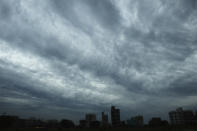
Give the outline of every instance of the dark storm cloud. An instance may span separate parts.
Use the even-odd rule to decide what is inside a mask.
[[[196,73],[191,73],[180,77],[173,81],[167,90],[171,95],[186,96],[195,96],[197,94],[197,90],[196,88],[197,84],[196,79],[197,75],[196,77]]]
[[[98,21],[98,25],[99,24],[105,28],[107,28],[111,30],[113,30],[117,29],[120,24],[120,16],[118,11],[114,6],[111,1],[107,0],[84,0],[83,1],[71,0],[67,1],[61,0],[57,1],[53,0],[51,4],[58,13],[67,19],[73,24],[79,28],[81,28],[84,30],[89,27],[90,29],[90,26],[86,24],[88,23],[83,23],[82,20],[86,18],[86,15],[93,15],[92,20],[94,20]],[[81,13],[80,17],[79,15],[81,11],[82,13],[84,10],[90,12],[84,12],[90,14],[85,14]],[[87,32],[89,32],[88,29]],[[79,7],[81,6],[82,8]]]
[[[119,25],[120,27],[120,19],[121,19],[118,11],[114,6],[111,1],[107,0],[108,1],[104,0],[99,0],[101,1],[93,0],[86,0],[85,2],[88,4],[91,9],[92,12],[94,12],[94,14],[97,18],[98,21],[103,24],[105,28],[109,28],[113,30],[117,28]]]
[[[12,11],[8,4],[5,0],[2,0],[0,3],[1,3],[0,8],[0,16],[2,20],[4,19],[8,19],[11,15]]]
[[[107,0],[70,0],[66,1],[62,0],[24,1],[16,2],[12,0],[4,1],[0,1],[0,66],[0,89],[1,93],[0,102],[4,107],[1,111],[8,110],[13,113],[12,107],[16,106],[16,109],[36,111],[32,114],[40,114],[47,110],[50,112],[57,112],[59,119],[63,113],[71,113],[72,119],[77,119],[76,112],[80,117],[85,112],[98,112],[106,109],[112,104],[120,106],[126,112],[123,116],[130,111],[134,114],[138,111],[146,116],[149,116],[160,110],[165,112],[177,106],[188,106],[195,104],[196,96],[195,82],[196,78],[197,40],[197,21],[196,17],[197,13],[196,0],[167,1],[161,0],[148,2],[144,0],[140,1],[136,0],[115,1]],[[144,110],[147,107],[156,107],[152,113]],[[167,102],[172,98],[177,102]],[[48,117],[55,117],[49,114]],[[181,99],[184,95],[185,99]]]
[[[2,71],[4,70],[1,70],[0,83],[1,83],[0,87],[1,89],[0,96],[0,102],[2,106],[1,112],[2,111],[7,111],[14,114],[17,112],[22,116],[31,116],[36,115],[33,113],[37,112],[41,116],[39,117],[50,118],[55,118],[55,115],[47,115],[45,112],[48,110],[50,114],[51,114],[53,109],[59,111],[57,110],[62,110],[62,112],[69,113],[67,112],[73,113],[77,115],[77,114],[81,117],[83,117],[83,114],[87,112],[85,111],[98,110],[103,110],[100,106],[84,102],[80,102],[74,99],[66,99],[64,98],[59,94],[45,90],[42,90],[38,89],[39,85],[38,85],[34,87],[33,86],[31,81],[25,78],[21,78],[20,74],[13,74],[13,72],[9,72],[8,70]],[[56,118],[63,118],[62,114],[58,112]],[[23,114],[25,110],[29,115],[25,114]],[[75,116],[71,116],[75,121]],[[46,116],[42,115],[43,112]],[[64,116],[71,117],[67,115],[66,115]]]

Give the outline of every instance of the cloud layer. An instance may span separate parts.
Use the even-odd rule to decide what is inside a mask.
[[[129,115],[143,114],[148,120],[150,116],[159,115],[157,116],[167,117],[167,112],[179,106],[190,107],[195,107],[197,98],[197,36],[197,2],[194,0],[153,0],[149,1],[143,0],[126,0],[122,1],[116,0],[41,0],[37,1],[31,0],[20,0],[17,2],[13,0],[1,0],[0,5],[0,101],[1,108],[0,111],[19,115],[28,116],[33,115],[45,118],[63,118],[67,117],[76,120],[83,118],[84,113],[89,112],[94,112],[98,113],[104,110],[108,110],[111,104],[118,106],[121,110],[122,119],[128,118]]]

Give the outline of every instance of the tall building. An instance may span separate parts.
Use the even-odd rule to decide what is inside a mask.
[[[178,108],[174,111],[169,112],[169,118],[172,125],[189,125],[194,123],[194,116],[193,111],[189,110],[183,110],[182,108]]]
[[[127,120],[127,125],[131,126],[135,126],[139,127],[143,126],[144,122],[143,116],[139,115],[140,116],[131,117],[131,119],[129,120]]]
[[[149,122],[149,126],[161,126],[162,125],[162,121],[160,117],[153,117]]]
[[[103,112],[102,113],[102,124],[104,125],[108,124],[108,115]]]
[[[86,114],[86,121],[90,123],[91,122],[96,121],[96,114]]]
[[[96,118],[96,114],[92,114],[90,113],[85,115],[85,120],[81,120],[80,122],[80,126],[83,127],[91,127],[95,125],[95,122],[97,124]]]
[[[120,118],[120,110],[115,108],[115,106],[111,106],[111,116],[112,126],[120,126],[121,125]]]
[[[89,126],[89,123],[85,120],[80,120],[79,122],[79,126],[84,128]]]

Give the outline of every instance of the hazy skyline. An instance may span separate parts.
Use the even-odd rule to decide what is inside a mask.
[[[111,105],[117,106],[120,110],[122,119],[126,119],[139,114],[144,115],[145,119],[150,119],[151,116],[160,116],[165,119],[169,118],[167,112],[181,106],[186,108],[197,109],[197,10],[197,2],[193,0],[79,0],[0,0],[0,113],[6,112],[23,116],[35,116],[43,118],[69,118],[74,120],[78,120],[84,117],[84,113],[100,113],[103,111],[109,111]]]

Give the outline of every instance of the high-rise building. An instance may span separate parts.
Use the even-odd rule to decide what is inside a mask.
[[[85,121],[81,121],[82,124],[80,125],[86,125],[86,127],[91,127],[95,125],[96,122],[97,124],[96,115],[97,114],[88,113],[90,114],[86,114],[85,117]]]
[[[86,121],[90,123],[91,122],[96,121],[96,114],[86,114]]]
[[[149,122],[149,126],[161,126],[162,125],[162,121],[160,117],[153,117]]]
[[[127,125],[132,126],[138,126],[139,127],[143,126],[144,122],[143,116],[139,115],[134,117],[133,118],[132,116],[130,120],[127,120]]]
[[[103,112],[102,113],[102,124],[104,125],[108,124],[108,115]]]
[[[89,123],[85,120],[80,120],[79,122],[79,126],[84,128],[89,126]]]
[[[186,125],[193,124],[194,122],[194,116],[193,111],[189,110],[183,110],[182,108],[178,108],[174,111],[169,112],[169,116],[171,124],[174,125]]]
[[[115,106],[111,106],[111,116],[112,126],[120,126],[121,125],[120,118],[120,110],[115,108]]]

